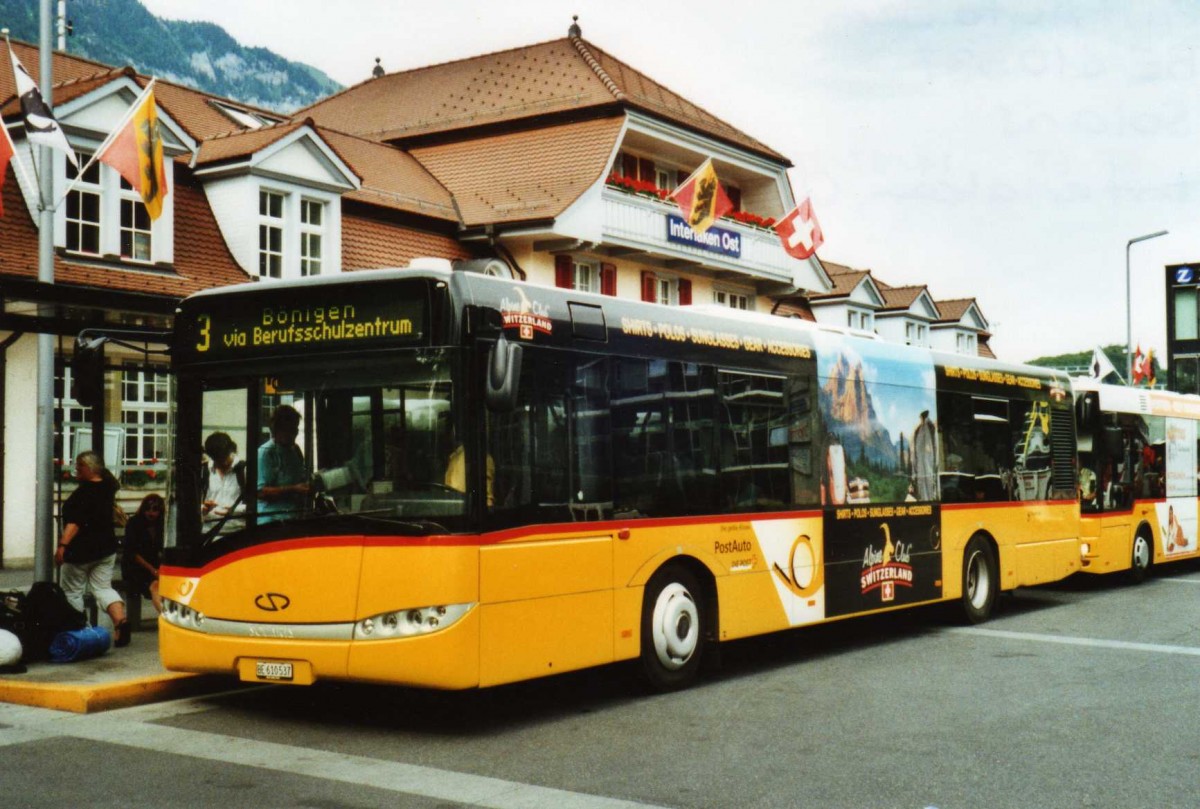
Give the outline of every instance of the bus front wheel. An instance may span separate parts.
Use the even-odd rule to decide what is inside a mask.
[[[1133,543],[1131,557],[1131,567],[1129,573],[1130,580],[1134,583],[1141,583],[1147,576],[1152,563],[1152,549],[1151,540],[1144,531],[1139,531],[1135,536]]]
[[[962,602],[965,620],[971,624],[981,623],[989,618],[993,609],[999,589],[998,564],[992,546],[981,537],[972,537],[964,552],[963,563]]]
[[[651,686],[658,690],[675,690],[690,684],[697,675],[705,643],[704,619],[705,614],[698,583],[691,573],[680,567],[671,567],[657,573],[646,586],[642,614],[641,639],[641,659],[643,671]]]

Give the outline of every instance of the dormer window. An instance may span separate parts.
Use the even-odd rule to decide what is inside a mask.
[[[259,193],[259,277],[282,278],[284,257],[283,250],[284,219],[283,214],[285,194],[263,189]]]
[[[868,311],[851,308],[848,311],[848,328],[856,330],[869,331],[873,330],[873,317],[871,312]]]
[[[219,101],[213,100],[209,102],[224,115],[246,129],[257,129],[278,123],[284,119],[242,109]]]
[[[976,335],[969,333],[960,333],[957,336],[957,352],[961,354],[973,355],[977,353]]]
[[[325,203],[310,199],[301,199],[300,248],[301,276],[314,276],[321,274],[322,258],[323,226]]]
[[[101,173],[102,163],[92,163],[80,177],[77,167],[65,160],[67,182],[79,181],[66,197],[66,247],[68,251],[98,255],[101,251]],[[77,153],[80,165],[86,165],[91,158],[91,154]]]
[[[149,213],[138,192],[122,178],[120,184],[120,255],[124,258],[147,262],[151,260],[152,231]]]
[[[928,345],[927,338],[927,325],[910,321],[905,323],[905,341],[906,345],[923,346]]]
[[[74,185],[66,197],[60,220],[63,229],[55,239],[68,253],[143,263],[169,260],[171,216],[167,215],[173,200],[169,194],[164,201],[164,215],[157,223],[152,221],[139,193],[112,168],[97,161],[90,164],[91,154],[77,152],[80,167],[87,166],[81,177],[76,166],[63,159],[65,182]],[[160,239],[154,238],[157,229]]]

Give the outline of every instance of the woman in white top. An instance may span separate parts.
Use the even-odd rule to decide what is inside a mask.
[[[232,513],[241,513],[244,509],[242,490],[245,464],[237,459],[235,442],[225,432],[215,432],[205,440],[204,449],[210,460],[206,468],[206,483],[202,511],[206,520],[217,521],[227,518]],[[224,528],[231,530],[238,527],[226,522]]]

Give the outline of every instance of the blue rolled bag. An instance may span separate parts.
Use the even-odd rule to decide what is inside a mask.
[[[103,627],[85,627],[85,628],[63,631],[54,636],[49,648],[50,662],[61,663],[70,663],[100,656],[106,653],[112,644],[112,636],[109,630]]]

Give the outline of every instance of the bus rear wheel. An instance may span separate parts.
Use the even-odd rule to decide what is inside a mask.
[[[1152,564],[1153,551],[1151,541],[1144,531],[1139,531],[1134,537],[1131,556],[1131,567],[1129,573],[1129,578],[1132,583],[1140,583],[1146,579]]]
[[[991,615],[999,590],[998,564],[991,546],[986,540],[977,536],[970,540],[964,552],[963,563],[962,604],[964,616],[967,623],[976,624],[986,621]]]
[[[705,630],[706,608],[701,598],[701,590],[694,576],[682,567],[669,567],[657,573],[646,586],[642,614],[641,639],[641,661],[644,675],[654,689],[663,691],[679,689],[689,685],[696,678],[705,646]]]

